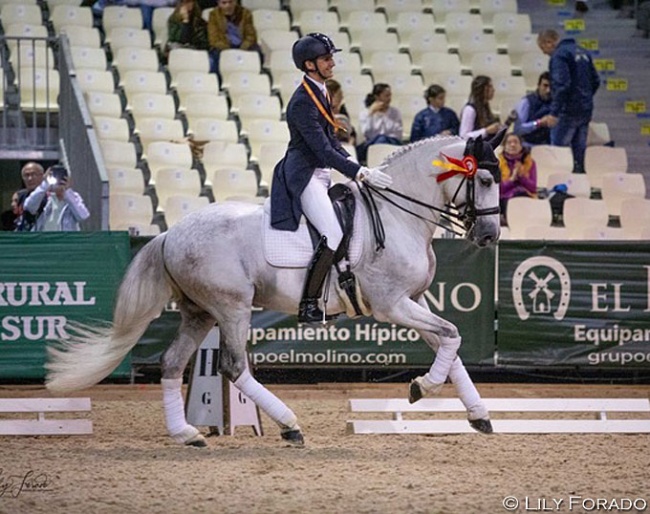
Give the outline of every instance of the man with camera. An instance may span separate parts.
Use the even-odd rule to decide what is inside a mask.
[[[79,223],[91,216],[80,195],[69,187],[69,175],[64,165],[54,165],[47,170],[43,180],[25,200],[24,209],[37,216],[43,199],[47,199],[44,207],[37,218],[33,231],[80,231]]]

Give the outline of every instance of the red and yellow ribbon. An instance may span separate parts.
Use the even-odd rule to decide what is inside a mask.
[[[345,129],[338,124],[332,117],[319,100],[303,78],[302,85],[308,93],[314,103],[320,112],[325,118],[334,128],[336,130],[341,130],[345,131]]]
[[[461,160],[453,158],[441,153],[441,157],[445,157],[446,161],[435,160],[431,163],[435,166],[443,168],[447,171],[437,176],[436,181],[440,182],[459,174],[464,174],[472,178],[476,173],[478,169],[478,164],[476,158],[472,156],[466,156]]]

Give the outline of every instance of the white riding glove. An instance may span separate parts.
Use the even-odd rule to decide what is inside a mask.
[[[362,166],[359,170],[355,178],[359,181],[367,181],[370,185],[380,189],[384,189],[391,186],[392,182],[392,177],[382,171],[386,166],[382,166],[375,168],[368,168]]]

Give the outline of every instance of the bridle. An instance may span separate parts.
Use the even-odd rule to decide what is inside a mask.
[[[377,195],[392,205],[409,214],[430,224],[438,226],[456,235],[462,235],[461,228],[467,233],[471,232],[479,217],[500,214],[500,205],[481,209],[476,209],[476,174],[479,166],[474,157],[460,161],[445,157],[453,163],[465,162],[465,166],[447,167],[448,171],[439,175],[436,179],[439,183],[457,174],[463,174],[462,178],[452,196],[451,201],[441,208],[390,188],[379,189],[365,182],[360,189],[361,195],[367,207],[377,243],[377,249],[384,248],[385,235],[382,222],[372,195]],[[390,195],[403,199],[410,203],[424,207],[440,214],[441,221],[425,217],[402,205],[389,196]],[[457,202],[462,186],[466,185],[464,202]],[[455,205],[457,212],[451,210]],[[470,168],[472,162],[474,168]]]

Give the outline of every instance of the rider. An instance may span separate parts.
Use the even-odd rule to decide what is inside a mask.
[[[290,134],[290,141],[284,157],[275,167],[271,191],[271,224],[275,229],[296,231],[303,213],[321,235],[308,269],[298,316],[300,322],[314,322],[324,320],[324,315],[318,305],[325,279],[333,263],[335,254],[343,235],[327,192],[330,185],[331,168],[335,168],[351,179],[366,180],[370,185],[380,188],[385,188],[391,185],[393,179],[378,168],[366,168],[356,163],[342,147],[335,134],[336,123],[330,107],[325,81],[333,76],[334,61],[333,54],[339,51],[328,36],[318,33],[310,33],[295,42],[291,51],[296,67],[305,73],[302,82],[292,95],[286,110],[286,117]]]

